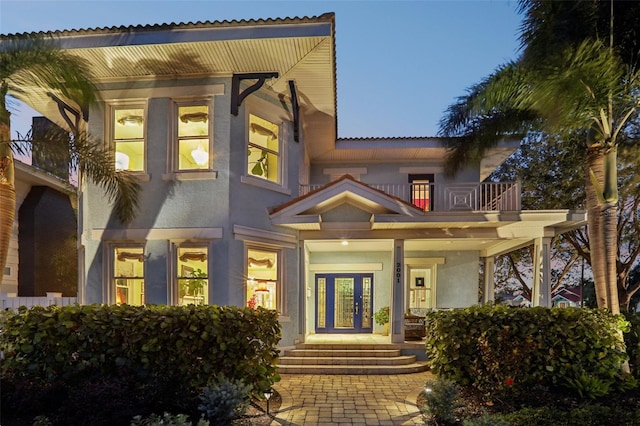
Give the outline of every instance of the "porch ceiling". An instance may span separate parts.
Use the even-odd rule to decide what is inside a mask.
[[[444,213],[430,220],[428,213],[420,220],[412,219],[405,221],[398,217],[383,223],[377,223],[373,217],[371,224],[345,223],[318,224],[314,231],[310,228],[301,229],[300,236],[312,250],[325,251],[381,251],[390,250],[389,244],[395,239],[405,240],[405,251],[460,251],[473,250],[480,251],[482,256],[493,256],[505,253],[533,243],[535,238],[552,237],[586,224],[586,213],[566,210],[553,211],[525,211],[504,216],[494,215],[487,218],[485,214],[471,212],[464,216],[459,213],[452,213],[448,219]],[[340,243],[344,240],[350,241],[346,247]]]

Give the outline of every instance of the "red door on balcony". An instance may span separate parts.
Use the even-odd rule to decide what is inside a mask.
[[[433,207],[431,201],[431,186],[434,181],[434,174],[409,174],[409,182],[411,186],[411,203],[425,211],[431,211]]]

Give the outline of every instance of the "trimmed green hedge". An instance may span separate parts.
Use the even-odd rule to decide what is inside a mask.
[[[0,348],[4,351],[5,359],[2,365],[2,380],[50,383],[62,381],[71,384],[78,384],[90,380],[134,376],[139,383],[162,382],[183,390],[204,388],[212,376],[222,373],[228,378],[239,379],[253,386],[256,391],[265,390],[279,379],[275,365],[278,354],[277,345],[280,338],[280,327],[275,310],[212,306],[167,306],[91,305],[24,309],[7,319],[0,337]]]
[[[618,336],[625,322],[621,316],[614,316],[604,310],[569,308],[513,308],[502,306],[479,306],[461,310],[432,312],[427,317],[426,350],[429,364],[433,372],[442,378],[452,380],[462,385],[470,385],[490,395],[501,395],[538,387],[568,387],[589,398],[600,396],[607,393],[614,384],[621,365],[628,357]]]

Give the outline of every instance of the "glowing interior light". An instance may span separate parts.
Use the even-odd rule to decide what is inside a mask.
[[[130,158],[127,154],[120,152],[116,152],[115,155],[115,166],[116,170],[125,170],[129,169]]]
[[[196,164],[201,166],[206,164],[208,162],[209,156],[207,152],[200,146],[198,146],[195,150],[191,151],[191,155],[194,160]]]

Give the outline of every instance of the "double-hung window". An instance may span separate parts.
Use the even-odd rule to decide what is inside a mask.
[[[282,184],[282,179],[281,171],[282,163],[280,129],[279,124],[273,122],[253,114],[249,114],[249,134],[247,154],[247,175],[259,178],[275,183]]]
[[[116,245],[112,247],[112,270],[111,277],[112,288],[114,292],[114,303],[119,304],[140,305],[144,304],[144,247],[141,245]]]
[[[124,170],[136,172],[145,172],[145,106],[142,104],[129,104],[127,105],[114,105],[110,107],[111,115],[110,113],[111,139],[112,147],[115,152],[115,166],[116,170]]]
[[[252,307],[260,306],[269,309],[276,309],[282,313],[282,291],[281,287],[282,277],[281,275],[282,271],[281,265],[282,251],[278,249],[265,248],[258,246],[247,246],[247,271],[246,294],[247,304]]]
[[[211,107],[209,102],[201,101],[201,102],[175,103],[176,137],[176,147],[175,145],[176,156],[174,170],[180,172],[189,171],[212,170],[212,157],[213,145],[211,111]]]
[[[204,305],[208,304],[209,296],[208,253],[208,245],[190,245],[188,246],[179,246],[176,251],[177,259],[177,300],[179,305],[186,305],[191,304],[200,305]]]

